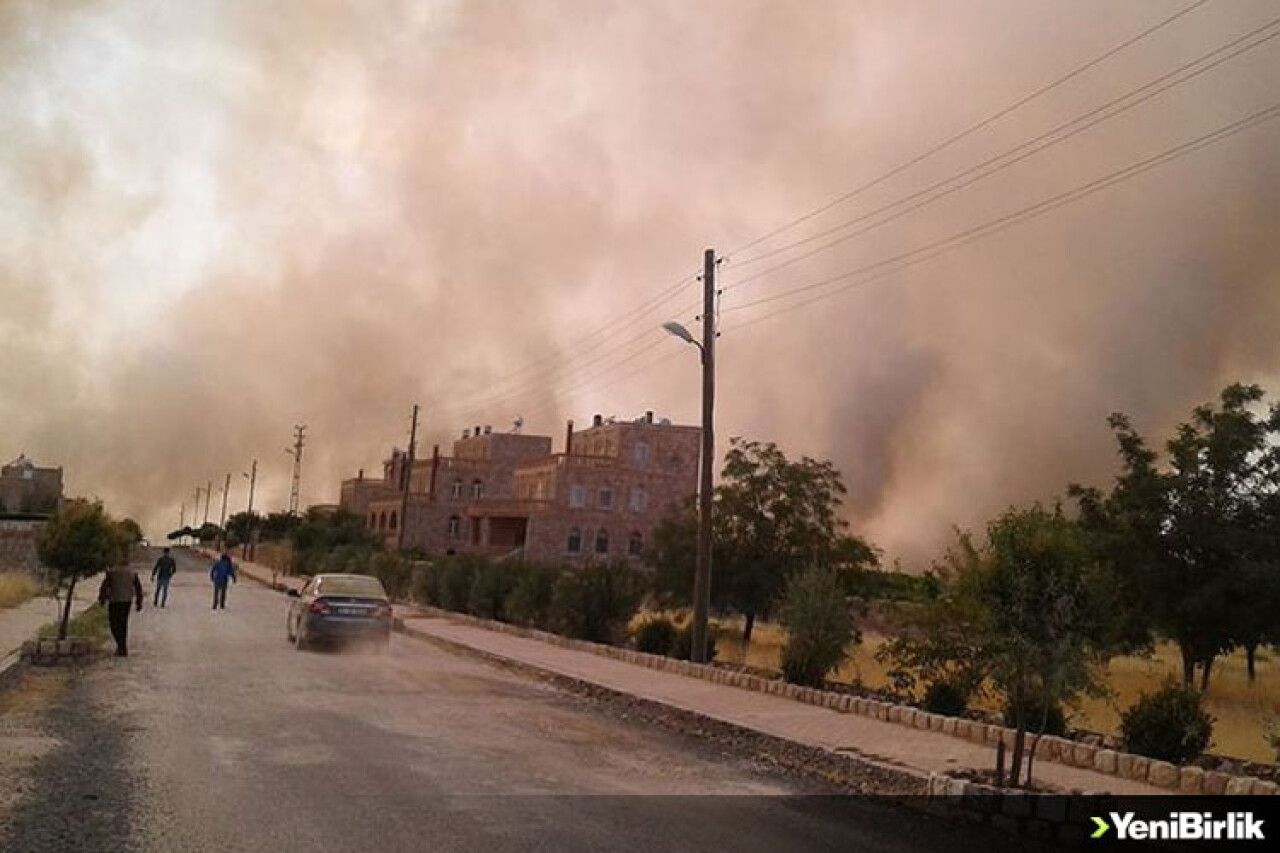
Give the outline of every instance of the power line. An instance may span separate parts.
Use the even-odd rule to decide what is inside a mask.
[[[1074,79],[1126,49],[1163,29],[1188,14],[1207,4],[1210,0],[1198,0],[1190,5],[1133,36],[1066,74],[1024,96],[1008,106],[964,129],[914,157],[862,184],[831,201],[728,252],[727,256],[731,258],[737,253],[753,247],[808,221],[882,183],[937,154]]]
[[[1010,149],[907,196],[815,234],[738,262],[738,268],[838,232],[917,199],[921,200],[877,221],[739,280],[733,287],[742,286],[889,223],[940,200],[1147,102],[1176,87],[1195,79],[1219,66],[1280,36],[1280,30],[1240,46],[1244,42],[1280,25],[1280,15],[1269,22],[1185,64]],[[982,172],[968,180],[954,183],[977,172]],[[953,185],[933,195],[928,195],[949,184]],[[984,172],[980,171],[993,164],[999,164]],[[1079,125],[1065,133],[1061,132],[1074,125]]]
[[[740,323],[725,333],[731,333],[787,312],[803,307],[887,276],[966,244],[1002,231],[1149,171],[1221,141],[1253,127],[1280,116],[1280,102],[1201,136],[1130,165],[1122,169],[1014,212],[962,231],[914,250],[825,279],[797,287],[744,304],[725,309],[726,313],[754,307],[827,286],[848,278],[879,270],[868,277],[819,294],[813,297]]]

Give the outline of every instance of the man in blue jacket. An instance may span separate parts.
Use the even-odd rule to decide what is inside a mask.
[[[229,582],[237,581],[237,571],[228,551],[224,551],[219,560],[213,564],[209,573],[214,586],[214,592],[213,609],[225,609],[227,589]]]

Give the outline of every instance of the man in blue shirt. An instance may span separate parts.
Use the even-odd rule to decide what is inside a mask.
[[[237,581],[237,572],[229,552],[224,551],[219,560],[213,564],[209,573],[214,586],[214,592],[213,609],[225,609],[228,583]]]

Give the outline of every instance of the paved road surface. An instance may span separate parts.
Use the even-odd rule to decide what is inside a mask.
[[[388,652],[297,652],[284,639],[285,598],[248,581],[231,588],[226,611],[213,611],[205,564],[183,554],[167,608],[135,615],[130,659],[109,659],[80,674],[59,674],[46,734],[60,744],[39,760],[0,840],[4,851],[85,850],[196,851],[422,851],[588,850],[881,851],[938,850],[964,842],[965,849],[1015,849],[1013,840],[879,804],[779,796],[820,790],[765,773],[743,758],[716,754],[698,741],[596,712],[573,695],[399,635]]]

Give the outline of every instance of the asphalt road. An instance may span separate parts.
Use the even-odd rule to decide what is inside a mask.
[[[182,554],[167,609],[147,608],[133,619],[130,658],[112,658],[62,680],[40,734],[60,744],[33,765],[21,802],[0,829],[0,848],[7,851],[98,850],[147,851],[636,851],[932,851],[949,848],[1018,849],[1012,838],[878,803],[813,796],[823,789],[770,774],[745,757],[719,754],[695,738],[655,729],[595,710],[577,696],[400,635],[386,652],[297,652],[284,638],[286,598],[248,581],[231,588],[226,611],[212,611],[206,563]]]

